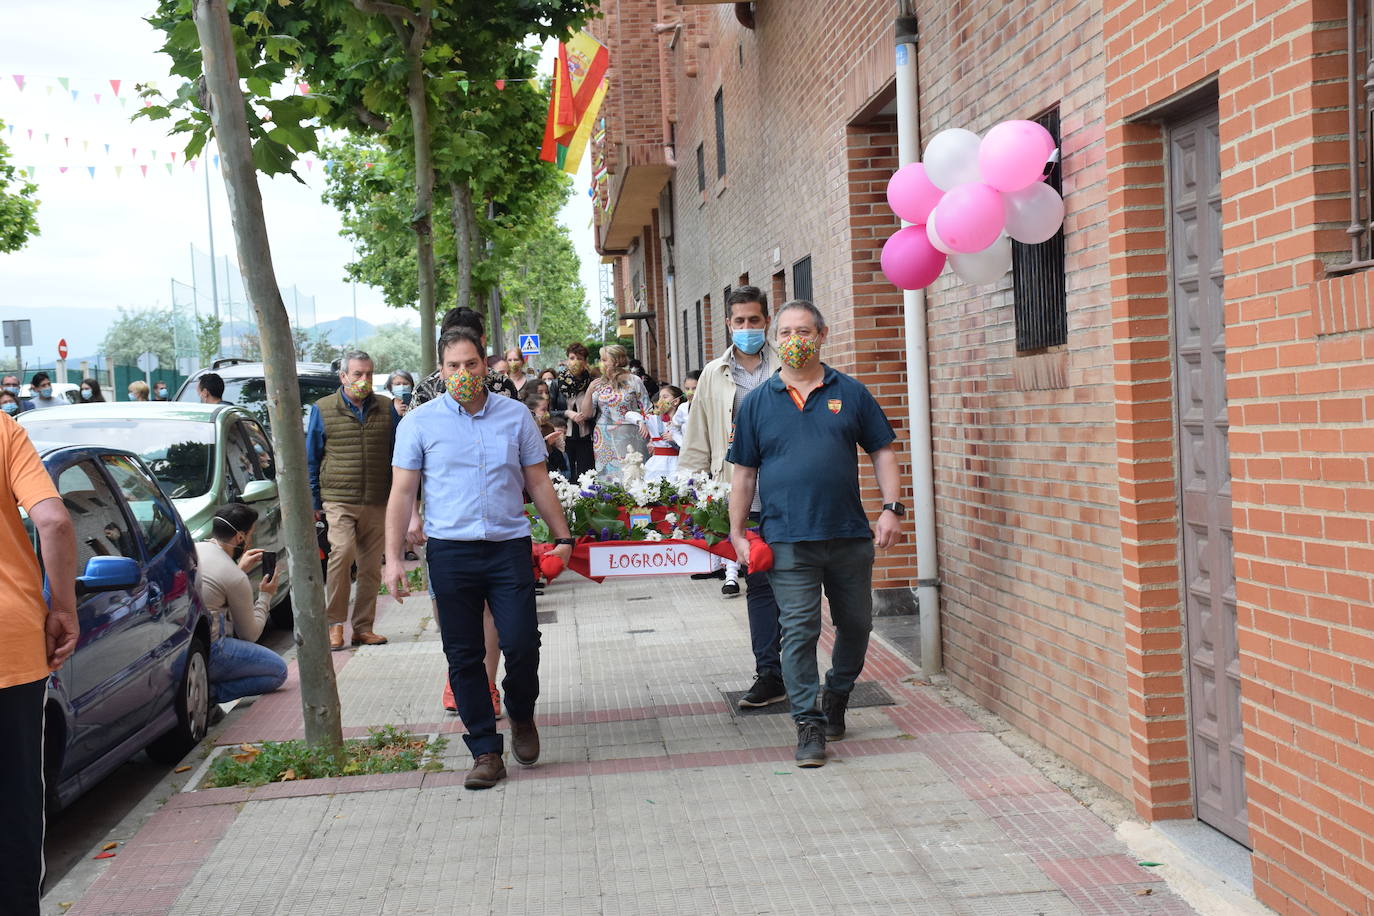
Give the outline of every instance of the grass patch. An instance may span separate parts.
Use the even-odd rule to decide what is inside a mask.
[[[447,744],[447,738],[441,736],[433,741],[390,726],[371,729],[367,738],[346,739],[342,753],[334,754],[299,740],[251,745],[245,744],[216,758],[206,779],[205,787],[259,786],[271,783],[331,777],[442,769],[438,756]]]

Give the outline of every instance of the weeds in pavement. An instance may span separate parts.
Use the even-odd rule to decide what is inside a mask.
[[[412,595],[424,592],[428,589],[427,583],[425,577],[424,566],[423,564],[408,571],[407,576],[407,585]],[[383,584],[378,587],[378,595],[387,594],[387,589]]]
[[[266,742],[260,745],[244,744],[215,759],[206,780],[206,787],[259,786],[269,783],[330,777],[442,769],[438,756],[447,745],[447,739],[441,736],[432,741],[389,725],[369,730],[369,737],[346,740],[343,752],[336,756],[323,748],[307,745],[304,741]]]

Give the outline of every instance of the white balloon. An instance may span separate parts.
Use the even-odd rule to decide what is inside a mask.
[[[978,163],[980,140],[977,134],[962,128],[953,128],[936,133],[927,146],[922,160],[928,178],[940,189],[948,191],[959,185],[974,182],[980,182],[982,178]]]
[[[1024,244],[1038,244],[1053,238],[1063,224],[1065,213],[1064,201],[1056,191],[1043,181],[1038,181],[1025,188],[1002,194],[1006,216],[1005,232],[1013,239]]]
[[[949,256],[949,264],[956,274],[964,281],[971,284],[983,284],[997,281],[1010,270],[1012,265],[1012,253],[1011,242],[1007,235],[1003,234],[990,246],[982,251],[971,253],[954,253]]]
[[[927,216],[926,227],[927,236],[932,245],[939,251],[947,255],[954,254],[953,250],[939,237],[936,225],[936,214],[937,206],[936,210],[932,210]]]

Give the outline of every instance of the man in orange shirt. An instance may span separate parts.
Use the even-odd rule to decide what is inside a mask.
[[[47,677],[74,652],[78,635],[75,593],[76,544],[73,525],[57,490],[23,429],[10,416],[0,414],[0,557],[0,593],[8,597],[0,605],[0,732],[8,746],[0,758],[0,825],[0,881],[14,913],[38,914],[43,873],[44,801],[43,742]],[[41,570],[19,510],[22,505],[39,536],[43,561]],[[44,568],[49,578],[50,599],[44,599]]]

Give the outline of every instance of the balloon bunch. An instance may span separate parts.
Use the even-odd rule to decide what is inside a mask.
[[[881,267],[888,280],[901,289],[925,288],[939,276],[947,262],[963,281],[974,284],[992,282],[1005,274],[1012,264],[1011,240],[1033,245],[1049,240],[1059,231],[1065,216],[1064,202],[1058,193],[1042,180],[1057,145],[1043,125],[1021,119],[998,123],[983,138],[963,128],[948,129],[935,135],[927,146],[923,160],[903,166],[890,180],[886,194],[892,210],[910,225],[899,230],[886,241],[881,254]]]

